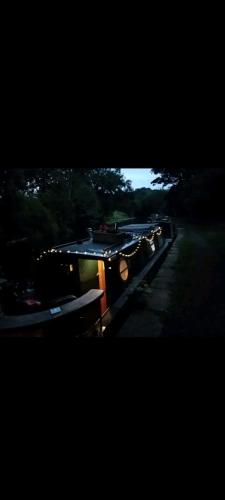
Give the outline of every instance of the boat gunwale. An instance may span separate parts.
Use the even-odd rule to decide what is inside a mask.
[[[61,311],[53,315],[52,315],[50,311],[55,308],[53,307],[44,310],[26,314],[20,315],[3,315],[0,319],[0,334],[2,331],[17,330],[22,328],[39,326],[69,315],[81,311],[85,308],[101,299],[105,292],[101,289],[91,289],[80,297],[77,298],[72,301],[57,307],[60,307]]]

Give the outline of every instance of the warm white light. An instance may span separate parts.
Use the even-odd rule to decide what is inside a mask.
[[[125,259],[121,259],[119,264],[119,268],[120,276],[122,280],[123,281],[127,281],[128,277],[129,274],[127,261]]]

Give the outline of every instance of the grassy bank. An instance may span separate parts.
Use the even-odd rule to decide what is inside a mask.
[[[169,310],[164,319],[163,335],[166,336],[176,335],[181,336],[212,336],[225,335],[225,227],[214,224],[209,227],[202,225],[184,225],[183,236],[177,244],[179,252],[175,270],[175,278]]]

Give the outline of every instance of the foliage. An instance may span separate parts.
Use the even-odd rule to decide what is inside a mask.
[[[84,169],[85,177],[87,181],[92,188],[96,195],[102,210],[102,215],[106,216],[110,216],[115,207],[119,205],[123,197],[128,198],[130,193],[132,192],[130,181],[126,181],[121,173],[121,169],[117,168],[99,168],[97,169],[93,168],[91,169]]]
[[[139,217],[144,217],[149,216],[153,213],[159,213],[162,209],[163,203],[165,196],[165,190],[152,190],[149,188],[141,188],[135,190],[134,195],[134,216]]]
[[[179,215],[197,219],[202,219],[209,220],[213,218],[224,218],[225,214],[225,204],[223,195],[225,180],[225,168],[178,169],[172,169],[161,168],[153,169],[155,173],[160,175],[152,183],[173,183],[166,196],[166,211],[172,215]]]
[[[9,241],[27,236],[35,248],[45,247],[54,244],[68,241],[77,237],[86,235],[86,228],[90,226],[97,226],[103,215],[111,212],[114,207],[118,197],[131,191],[130,183],[125,181],[119,169],[92,169],[70,168],[55,168],[41,167],[43,168],[16,169],[2,169],[0,173],[0,210],[3,215],[0,220],[0,241],[3,246]]]
[[[114,210],[111,215],[106,219],[106,223],[110,224],[118,222],[129,217],[127,213],[118,210]]]
[[[195,174],[196,173],[196,169],[194,169],[190,168],[190,169],[178,167],[159,167],[157,168],[152,168],[152,170],[155,175],[159,175],[159,176],[155,178],[152,182],[153,185],[159,183],[164,185],[165,186],[170,185],[168,184],[176,185],[182,182],[185,182],[192,178]]]

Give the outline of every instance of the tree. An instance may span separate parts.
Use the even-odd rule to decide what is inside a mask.
[[[167,206],[167,211],[172,215],[179,215],[191,217],[197,219],[199,218],[207,220],[210,218],[224,218],[225,214],[224,190],[225,182],[225,168],[207,168],[197,169],[188,169],[178,168],[174,169],[164,168],[152,169],[160,175],[154,182],[172,183],[172,186],[166,196]]]
[[[84,174],[87,181],[92,187],[96,194],[103,214],[108,216],[113,210],[117,201],[122,193],[126,193],[131,191],[131,184],[129,181],[125,181],[124,177],[121,173],[121,168],[93,168],[91,169],[84,169]]]
[[[101,195],[105,196],[109,195],[113,195],[122,189],[128,189],[129,183],[126,182],[123,175],[121,173],[121,169],[117,168],[95,168],[91,169],[84,169],[85,175],[90,181],[92,186],[96,191],[97,193],[101,193]]]
[[[190,180],[196,173],[196,169],[192,169],[172,167],[159,167],[155,168],[152,168],[153,174],[160,175],[151,182],[153,185],[159,183],[164,185],[165,186],[170,184],[175,185]]]
[[[162,205],[164,201],[165,195],[165,190],[153,190],[149,188],[139,188],[134,191],[134,215],[138,217],[144,217],[149,216],[153,213],[157,213],[161,211]]]

